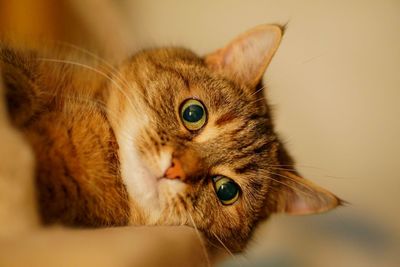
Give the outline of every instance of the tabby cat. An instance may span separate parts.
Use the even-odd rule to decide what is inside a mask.
[[[36,173],[37,195],[42,222],[46,224],[61,223],[65,225],[95,227],[134,225],[189,225],[201,230],[211,243],[223,242],[234,253],[243,250],[257,224],[276,212],[285,212],[291,214],[306,214],[326,211],[342,203],[336,196],[304,179],[296,172],[292,161],[274,130],[270,110],[264,97],[262,77],[281,41],[282,28],[275,25],[261,25],[241,35],[221,49],[202,57],[186,49],[173,47],[145,50],[137,53],[115,68],[87,52],[77,55],[72,51],[37,51],[3,44],[1,48],[0,65],[5,86],[9,113],[14,124],[23,132],[33,149],[37,160]]]

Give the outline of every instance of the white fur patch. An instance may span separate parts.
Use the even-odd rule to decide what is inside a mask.
[[[126,112],[123,117],[120,123],[121,127],[117,127],[115,133],[119,146],[119,154],[122,178],[127,188],[129,195],[142,210],[145,214],[147,219],[147,224],[155,224],[159,219],[169,198],[173,197],[184,189],[185,185],[180,181],[174,181],[166,179],[160,179],[164,174],[171,164],[172,151],[166,148],[157,155],[152,155],[152,159],[156,161],[151,166],[141,155],[136,146],[140,132],[144,128],[149,126],[150,119],[145,114],[135,115],[134,112]]]
[[[158,176],[159,177],[163,176],[166,171],[170,166],[172,161],[172,153],[171,151],[163,150],[160,153],[159,157],[159,161],[160,173]]]
[[[139,118],[132,118],[132,114],[126,113],[121,125],[123,125],[122,129],[117,130],[115,134],[119,144],[119,152],[121,168],[121,174],[129,194],[144,211],[148,215],[158,217],[161,212],[157,188],[157,179],[142,160],[139,153],[135,145],[135,141],[141,129],[148,124],[148,118],[144,115]]]

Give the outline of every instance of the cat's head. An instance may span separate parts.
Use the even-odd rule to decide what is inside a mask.
[[[154,49],[138,53],[122,65],[118,76],[112,84],[111,97],[108,104],[109,114],[118,142],[122,176],[131,198],[131,224],[196,225],[211,241],[222,242],[233,251],[239,251],[243,249],[256,225],[275,211],[293,214],[305,214],[326,211],[340,204],[340,200],[329,192],[300,177],[294,169],[293,163],[274,130],[269,108],[263,95],[262,77],[281,40],[282,32],[280,27],[272,25],[262,25],[242,34],[223,48],[204,57],[200,57],[185,49],[177,48]]]

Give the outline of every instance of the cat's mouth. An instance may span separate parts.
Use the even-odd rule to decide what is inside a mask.
[[[184,191],[187,185],[184,180],[185,180],[186,176],[183,170],[182,165],[178,160],[171,159],[171,154],[166,153],[158,159],[159,165],[159,169],[147,165],[145,160],[141,161],[140,167],[141,173],[139,180],[141,180],[140,185],[142,188],[138,194],[136,190],[136,197],[146,210],[151,210],[153,220],[157,220],[155,214],[161,214],[173,202],[175,197]],[[161,170],[157,175],[153,170],[155,169]]]

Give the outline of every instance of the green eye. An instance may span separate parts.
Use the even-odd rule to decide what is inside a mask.
[[[186,128],[191,131],[195,131],[198,130],[203,127],[206,122],[206,113],[205,109],[203,105],[200,101],[193,99],[189,99],[182,105],[181,112],[181,118]]]
[[[215,188],[217,196],[222,203],[222,204],[226,205],[230,205],[236,202],[239,197],[240,189],[238,185],[232,180],[226,177],[222,176],[217,176],[213,178]]]

